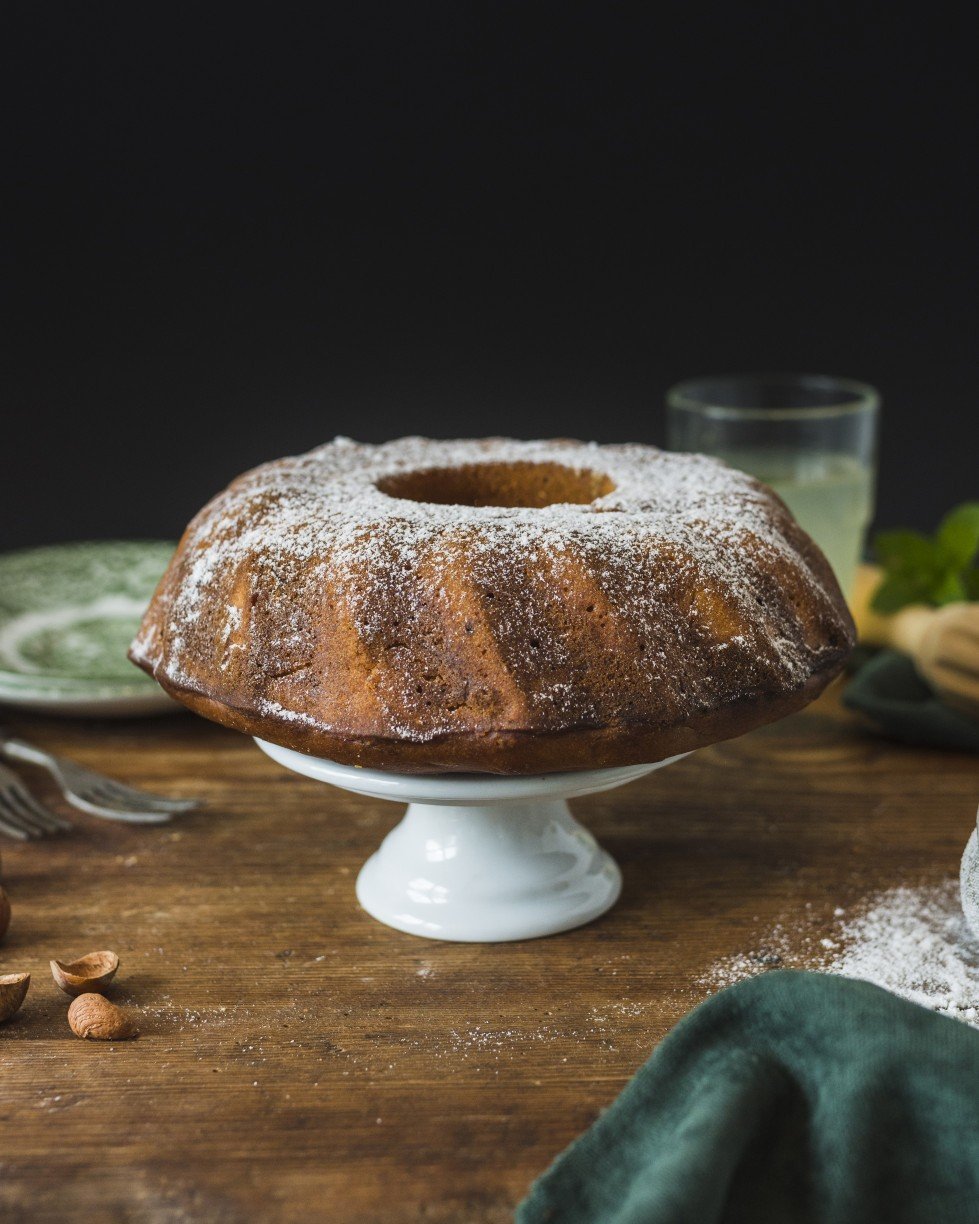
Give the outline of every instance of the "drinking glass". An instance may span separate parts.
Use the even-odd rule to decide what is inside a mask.
[[[850,597],[873,511],[876,473],[876,439],[880,398],[874,387],[850,380],[824,376],[789,374],[754,374],[695,378],[673,386],[667,393],[667,443],[670,450],[707,453],[751,474],[775,489],[800,523],[825,553],[846,596]]]

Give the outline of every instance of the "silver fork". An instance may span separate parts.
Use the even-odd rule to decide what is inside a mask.
[[[0,765],[0,832],[19,840],[42,837],[48,834],[72,828],[71,824],[53,812],[32,796],[16,774],[5,766]]]
[[[200,806],[200,802],[192,799],[172,799],[128,786],[69,760],[43,751],[28,743],[0,731],[0,754],[8,759],[33,764],[45,769],[54,779],[70,803],[84,811],[104,818],[133,823],[161,823],[169,821],[173,815],[189,811]]]

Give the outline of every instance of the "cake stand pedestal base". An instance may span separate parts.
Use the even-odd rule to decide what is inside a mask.
[[[673,758],[653,764],[522,777],[487,775],[407,775],[349,767],[256,739],[258,746],[277,762],[296,772],[361,794],[408,803],[406,815],[362,868],[357,883],[357,897],[364,910],[386,925],[418,936],[451,941],[494,942],[534,938],[572,929],[598,917],[615,903],[622,885],[618,866],[571,814],[566,798],[612,789],[670,763]]]

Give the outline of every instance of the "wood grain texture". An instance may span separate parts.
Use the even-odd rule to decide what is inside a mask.
[[[606,1107],[670,1026],[710,991],[701,981],[719,959],[753,948],[779,920],[829,930],[833,910],[897,882],[936,881],[954,875],[979,799],[979,761],[964,754],[910,750],[865,736],[840,709],[835,691],[799,716],[707,750],[621,790],[574,802],[575,810],[625,869],[624,897],[608,916],[587,928],[544,940],[489,946],[433,943],[385,929],[358,910],[353,892],[357,869],[400,815],[396,806],[350,795],[282,771],[244,738],[188,716],[124,723],[14,720],[22,736],[138,785],[177,795],[204,795],[208,809],[167,826],[134,828],[70,813],[40,776],[22,771],[77,826],[71,834],[27,846],[1,844],[14,919],[0,952],[0,972],[30,970],[34,980],[22,1012],[0,1030],[0,1214],[12,1219],[146,1221],[423,1221],[475,1224],[508,1220],[532,1178]],[[115,1045],[80,1042],[67,1029],[67,998],[51,983],[48,962],[103,948],[117,951],[123,964],[108,997],[138,1013],[140,1039]]]

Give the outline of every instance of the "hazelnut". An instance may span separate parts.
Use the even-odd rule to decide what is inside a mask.
[[[120,1041],[136,1037],[139,1032],[125,1012],[99,994],[85,993],[75,998],[68,1010],[68,1022],[74,1034],[80,1038],[103,1041]]]

